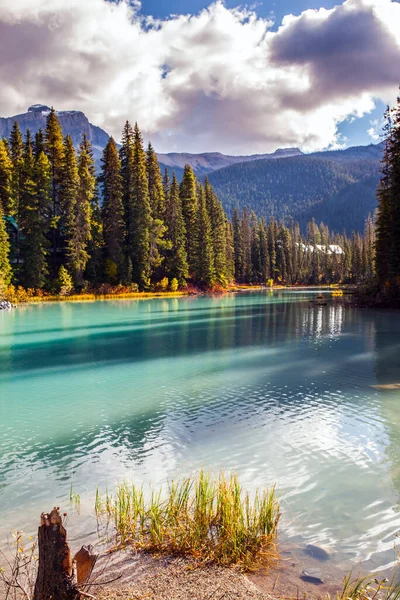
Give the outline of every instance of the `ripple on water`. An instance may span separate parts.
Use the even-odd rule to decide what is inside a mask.
[[[98,485],[111,488],[123,477],[157,484],[172,476],[188,474],[200,468],[237,471],[248,488],[276,484],[283,508],[283,528],[285,539],[325,545],[334,550],[336,559],[370,560],[377,567],[390,563],[396,531],[400,528],[398,501],[400,478],[400,433],[397,424],[397,393],[382,394],[369,387],[398,372],[397,324],[389,314],[371,313],[337,305],[311,308],[300,293],[272,295],[250,294],[217,298],[177,299],[30,308],[0,322],[0,379],[3,392],[0,396],[0,507],[7,520],[0,524],[0,539],[19,524],[21,506],[27,510],[25,527],[56,502],[67,505],[70,487],[81,494],[83,511],[93,506],[93,493]]]

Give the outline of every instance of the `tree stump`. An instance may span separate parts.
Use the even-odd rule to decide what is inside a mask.
[[[73,579],[73,569],[71,555],[67,540],[67,534],[62,522],[62,518],[57,507],[49,514],[42,513],[41,517],[41,521],[38,532],[39,558],[38,572],[35,587],[33,600],[79,600],[81,595]]]

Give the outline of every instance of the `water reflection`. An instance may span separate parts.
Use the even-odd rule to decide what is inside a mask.
[[[400,478],[400,433],[396,416],[396,393],[383,394],[370,386],[399,377],[397,322],[390,313],[363,311],[332,302],[325,306],[310,305],[307,295],[296,293],[230,295],[219,297],[29,307],[0,318],[0,419],[2,424],[0,444],[0,505],[6,520],[0,524],[0,537],[18,524],[21,507],[35,515],[59,498],[67,496],[70,483],[87,499],[98,485],[109,485],[126,475],[155,483],[202,467],[237,470],[248,487],[277,483],[285,510],[284,528],[287,538],[332,546],[339,560],[372,558],[378,566],[388,563],[394,532],[400,525],[397,509]]]

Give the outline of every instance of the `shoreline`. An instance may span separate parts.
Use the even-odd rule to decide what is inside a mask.
[[[209,296],[219,297],[227,294],[247,292],[266,291],[303,291],[312,290],[324,292],[329,291],[333,294],[340,289],[345,296],[354,294],[355,290],[354,286],[342,285],[324,285],[316,286],[312,285],[308,286],[290,286],[276,285],[272,286],[256,285],[252,286],[243,284],[245,285],[233,285],[221,291],[215,292],[211,290],[185,290],[173,292],[153,291],[155,292],[129,292],[112,294],[105,294],[87,293],[67,295],[30,296],[23,300],[15,299],[11,303],[13,308],[21,305],[53,303],[94,302],[114,300],[146,300],[156,298],[173,298],[186,297]]]

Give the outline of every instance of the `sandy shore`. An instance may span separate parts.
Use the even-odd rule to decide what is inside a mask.
[[[269,600],[279,598],[306,598],[311,599],[324,598],[328,594],[333,596],[340,587],[340,580],[336,579],[337,573],[325,566],[323,570],[325,582],[319,585],[305,582],[299,578],[304,566],[298,559],[286,554],[271,568],[252,574],[244,574],[233,569],[213,566],[198,567],[191,561],[182,558],[154,557],[144,554],[136,554],[129,549],[101,557],[98,561],[93,577],[94,585],[86,590],[100,600],[143,600]]]

